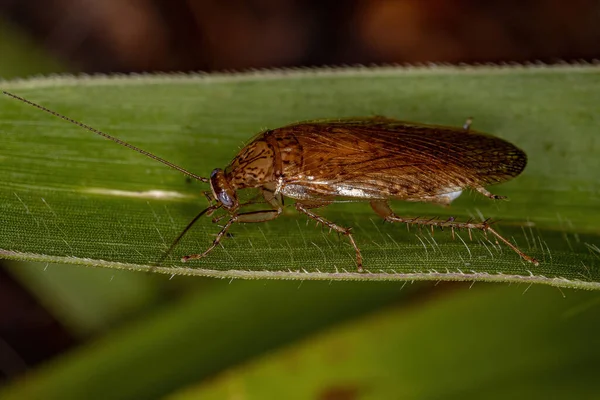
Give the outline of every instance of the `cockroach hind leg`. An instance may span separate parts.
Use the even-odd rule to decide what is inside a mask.
[[[491,199],[498,200],[504,200],[508,198],[505,196],[497,195],[493,194],[484,188],[482,187],[475,187],[474,189],[483,195]]]
[[[357,269],[359,273],[363,272],[363,262],[362,255],[352,235],[348,234],[349,239],[351,243],[355,249],[356,253],[356,257]]]
[[[413,218],[400,217],[394,214],[386,201],[372,201],[371,205],[375,212],[390,222],[395,222],[418,225],[418,226],[443,227],[450,227],[453,229],[467,229],[470,238],[472,241],[471,230],[476,229],[483,231],[485,233],[489,232],[519,255],[523,259],[537,266],[540,263],[534,258],[525,254],[513,244],[502,236],[490,226],[489,220],[482,222],[471,222],[471,220],[464,222],[458,222],[451,218],[447,220],[435,219],[428,219],[419,217]]]
[[[509,241],[492,228],[488,223],[483,223],[484,227],[483,231],[488,231],[493,234],[496,238],[501,241],[509,247],[515,252],[523,259],[535,265],[535,266],[539,266],[539,261],[536,259],[524,253]]]

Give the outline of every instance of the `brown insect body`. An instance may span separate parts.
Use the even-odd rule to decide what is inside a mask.
[[[525,153],[507,141],[485,134],[468,130],[468,124],[463,129],[411,123],[380,117],[339,120],[326,120],[298,123],[261,133],[243,148],[224,171],[216,168],[211,176],[211,187],[214,198],[233,215],[232,222],[261,222],[276,218],[283,208],[283,196],[295,199],[298,210],[330,228],[348,236],[356,251],[358,268],[362,267],[362,257],[349,228],[343,228],[313,213],[310,209],[325,206],[340,197],[370,201],[372,208],[387,221],[455,228],[478,229],[491,232],[525,259],[537,264],[536,260],[526,255],[497,233],[486,223],[460,223],[449,220],[406,219],[396,216],[387,204],[389,199],[432,202],[448,205],[467,188],[472,188],[491,198],[502,198],[488,192],[484,186],[506,181],[520,174],[526,166],[527,160]],[[247,188],[262,188],[265,199],[274,209],[243,214],[236,213],[239,207],[236,191]],[[206,252],[185,259],[205,257]]]
[[[393,198],[408,201],[431,201],[447,204],[452,200],[452,195],[468,187],[477,188],[505,181],[518,175],[525,167],[527,159],[525,153],[506,141],[484,134],[447,127],[414,124],[379,117],[350,120],[324,121],[295,124],[263,133],[257,140],[266,140],[272,147],[275,177],[268,176],[266,183],[273,178],[279,182],[281,192],[286,196],[300,200],[320,200],[333,197],[346,197],[364,199],[386,199]]]
[[[507,141],[482,133],[469,131],[470,120],[463,129],[412,123],[381,117],[312,121],[293,124],[259,134],[245,146],[224,170],[217,168],[211,174],[209,179],[201,177],[163,159],[100,131],[15,95],[3,91],[7,95],[93,132],[165,164],[191,177],[210,184],[211,192],[204,192],[213,204],[197,215],[173,243],[167,255],[196,221],[204,214],[210,215],[219,208],[225,208],[227,215],[213,218],[215,222],[230,216],[209,248],[202,253],[183,257],[182,261],[203,258],[219,244],[233,223],[252,223],[272,220],[281,214],[285,197],[295,198],[295,209],[320,223],[348,237],[355,250],[358,269],[362,271],[362,255],[349,228],[344,228],[316,214],[311,210],[331,204],[337,198],[347,198],[368,201],[375,212],[387,221],[411,224],[464,229],[478,229],[489,232],[512,249],[524,259],[537,265],[537,260],[525,254],[494,230],[487,222],[457,222],[452,218],[446,220],[400,217],[393,213],[388,203],[389,199],[432,202],[448,205],[467,188],[472,188],[490,198],[503,198],[487,192],[484,186],[506,181],[520,174],[526,166],[527,160],[525,153]],[[239,203],[237,192],[248,188],[260,188],[270,209],[239,213],[244,204]]]

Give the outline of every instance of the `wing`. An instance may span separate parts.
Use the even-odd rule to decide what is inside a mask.
[[[525,153],[507,141],[482,133],[456,128],[412,123],[379,117],[342,120],[327,120],[294,124],[272,131],[280,144],[286,182],[296,191],[301,189],[309,196],[341,196],[373,199],[396,198],[415,201],[436,200],[440,195],[451,194],[468,187],[476,188],[506,181],[520,174],[526,165],[527,159]],[[292,157],[295,162],[285,164],[288,156]],[[290,148],[298,150],[293,154],[285,151]],[[292,142],[297,146],[288,146]]]

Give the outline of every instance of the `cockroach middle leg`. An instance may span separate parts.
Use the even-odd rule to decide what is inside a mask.
[[[536,259],[524,253],[509,241],[492,228],[487,220],[483,222],[456,222],[453,218],[446,220],[418,218],[408,218],[400,217],[393,213],[389,205],[386,201],[372,201],[370,204],[375,212],[387,221],[392,222],[396,222],[419,225],[427,225],[433,227],[450,227],[453,229],[468,229],[466,230],[477,229],[485,233],[489,232],[509,247],[523,259],[537,266],[539,263]]]
[[[482,187],[477,187],[474,189],[483,195],[491,199],[498,200],[502,199],[506,199],[506,196],[497,195],[493,194],[484,188]]]
[[[316,214],[309,210],[308,205],[304,205],[300,202],[296,202],[295,205],[298,211],[303,213],[311,218],[337,232],[347,236],[355,250],[357,267],[358,271],[361,272],[363,271],[362,262],[362,255],[360,250],[355,241],[351,232],[351,228],[345,228],[338,225]],[[320,204],[316,206],[321,206]]]
[[[212,244],[202,253],[189,255],[182,257],[181,261],[184,262],[203,258],[209,254],[215,247],[219,245],[221,241],[226,235],[229,228],[235,223],[252,223],[265,222],[277,218],[281,213],[283,209],[279,208],[275,210],[262,210],[238,214],[231,217],[225,224],[217,235]]]

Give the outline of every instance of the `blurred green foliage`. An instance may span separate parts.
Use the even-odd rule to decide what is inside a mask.
[[[34,41],[18,31],[11,25],[0,19],[0,79],[21,78],[37,75],[65,72],[66,68],[61,62],[55,59],[46,52],[40,49]]]

